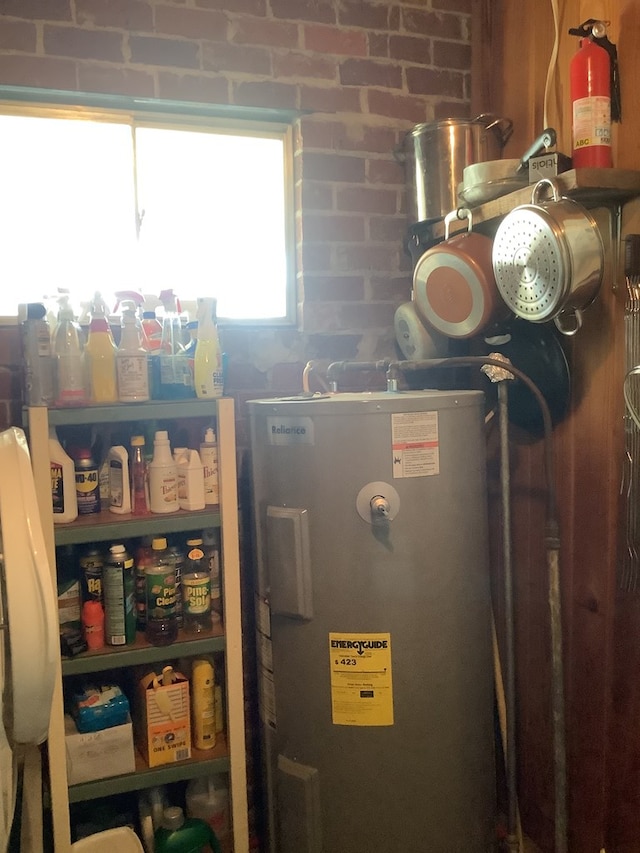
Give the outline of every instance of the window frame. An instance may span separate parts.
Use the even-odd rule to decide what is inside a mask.
[[[293,124],[297,116],[296,112],[179,101],[7,86],[0,86],[0,114],[63,118],[99,122],[120,123],[130,127],[133,134],[136,127],[150,127],[246,136],[281,139],[283,144],[285,247],[287,275],[285,285],[285,316],[269,318],[219,318],[220,325],[233,327],[290,328],[297,326],[297,320],[294,159],[293,142]],[[17,320],[16,314],[0,318],[0,325],[14,324]],[[134,176],[137,227],[140,228],[140,212],[138,208],[137,189]]]

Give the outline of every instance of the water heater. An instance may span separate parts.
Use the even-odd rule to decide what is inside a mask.
[[[473,391],[414,391],[326,395],[250,402],[257,567],[257,632],[261,718],[271,853],[487,853],[495,848],[495,786],[492,655],[486,504],[483,394]]]

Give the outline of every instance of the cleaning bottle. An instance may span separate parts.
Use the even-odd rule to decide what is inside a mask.
[[[51,427],[49,433],[49,451],[53,508],[53,519],[55,524],[73,522],[78,516],[78,509],[75,476],[75,469],[73,460],[64,450],[58,439],[55,427]]]
[[[99,292],[96,292],[93,299],[91,319],[86,347],[86,354],[90,384],[90,394],[92,402],[101,403],[116,402],[118,398],[116,373],[115,344],[105,313],[105,304]]]
[[[205,430],[204,439],[200,445],[200,457],[203,465],[204,475],[205,505],[219,505],[218,456],[218,448],[214,428],[210,427]]]
[[[209,658],[197,658],[192,661],[191,676],[191,706],[193,747],[200,750],[207,750],[215,747],[216,739],[214,710],[215,704],[215,686],[213,661]],[[203,817],[203,815],[190,814],[191,817]]]
[[[134,560],[127,552],[123,544],[118,543],[111,546],[103,567],[103,590],[105,617],[105,640],[108,645],[118,646],[133,643],[135,639],[136,622],[135,605],[135,593]]]
[[[215,774],[207,777],[194,778],[188,783],[186,793],[186,809],[188,817],[202,819],[211,827],[219,840],[224,839],[229,831],[229,791],[224,774]]]
[[[127,514],[131,512],[131,490],[129,472],[129,464],[128,453],[125,447],[121,445],[111,446],[108,452],[109,480],[109,511],[118,514]]]
[[[146,625],[146,638],[152,644],[158,646],[168,645],[177,639],[178,631],[176,619],[176,594],[174,566],[167,549],[167,540],[163,537],[156,537],[151,542],[152,559],[145,569]]]
[[[188,449],[179,457],[177,466],[178,478],[178,497],[180,508],[189,511],[201,510],[205,508],[204,470],[198,451],[194,449]]]
[[[195,397],[193,379],[188,356],[185,351],[182,339],[182,328],[177,299],[172,289],[162,290],[159,297],[163,305],[162,336],[159,361],[159,374],[158,393],[160,399],[183,399]]]
[[[211,611],[211,582],[207,559],[203,549],[203,543],[201,538],[187,539],[187,551],[182,579],[183,611],[184,630],[188,633],[195,634],[210,630],[212,626]]]
[[[159,351],[162,345],[162,325],[158,319],[154,310],[144,310],[142,314],[142,326],[147,343],[147,347],[150,352]]]
[[[194,381],[197,398],[208,399],[222,397],[224,388],[222,353],[216,322],[216,300],[212,298],[204,298],[199,301],[198,312],[197,340],[194,359]]]
[[[144,435],[135,435],[131,437],[131,463],[130,467],[131,495],[131,513],[136,516],[147,515],[149,512],[149,497],[146,468],[145,451],[145,439]]]
[[[154,443],[154,456],[148,467],[149,477],[150,509],[152,513],[171,513],[179,510],[177,483],[177,468],[171,453],[169,438],[166,429],[155,432]]]
[[[67,295],[63,295],[59,301],[58,321],[53,337],[52,349],[54,365],[55,405],[60,406],[66,406],[85,405],[87,401],[87,396],[85,384],[86,377],[84,359],[84,336],[80,327],[75,320],[75,316]]]
[[[201,853],[201,851],[212,851],[212,853],[221,853],[219,841],[211,828],[205,821],[195,818],[189,818],[185,819],[183,809],[177,806],[172,806],[165,809],[163,819],[163,826],[155,832],[155,853]]]
[[[149,388],[148,361],[148,355],[145,349],[141,347],[140,333],[136,323],[135,311],[130,308],[126,308],[123,312],[120,344],[116,352],[116,367],[118,394],[119,402],[141,402],[148,401],[150,397]]]
[[[28,303],[26,307],[26,314],[20,326],[24,367],[24,403],[29,406],[49,406],[54,400],[53,374],[53,367],[51,351],[51,333],[49,324],[46,318],[46,307],[40,303]]]

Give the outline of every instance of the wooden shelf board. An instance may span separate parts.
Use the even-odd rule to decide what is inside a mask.
[[[139,420],[167,420],[198,417],[209,418],[215,415],[212,411],[213,400],[184,399],[186,400],[155,400],[142,403],[117,403],[109,405],[89,405],[81,407],[48,408],[48,418],[50,426],[63,425],[72,425],[120,423]],[[26,407],[23,411],[23,422],[28,425],[28,413]]]
[[[177,510],[177,512],[164,514],[151,514],[144,516],[135,516],[128,514],[120,515],[104,510],[98,514],[80,516],[74,521],[67,524],[58,524],[54,526],[55,545],[88,543],[111,540],[120,540],[147,535],[151,536],[174,532],[182,532],[203,528],[221,527],[219,506],[208,506],[204,510],[194,511]]]

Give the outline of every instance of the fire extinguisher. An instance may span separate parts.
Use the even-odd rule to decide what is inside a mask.
[[[621,120],[620,96],[616,48],[606,36],[606,22],[589,19],[578,27],[569,29],[569,33],[581,38],[579,49],[570,62],[570,92],[572,104],[572,154],[573,168],[585,168],[589,167],[604,168],[612,166],[611,142],[611,122]]]

